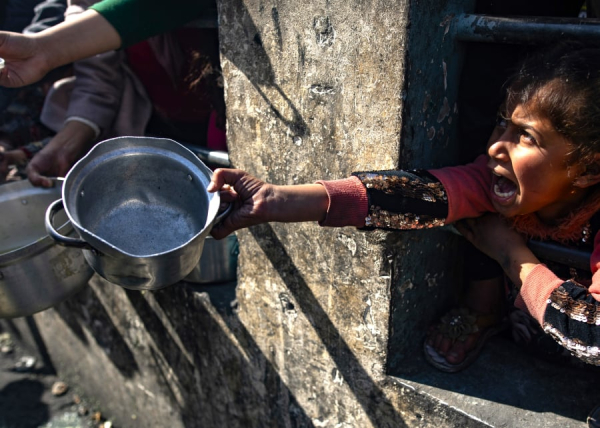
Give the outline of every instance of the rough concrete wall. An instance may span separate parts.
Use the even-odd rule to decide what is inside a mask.
[[[233,164],[273,183],[290,184],[345,177],[355,170],[393,168],[398,165],[407,16],[407,3],[395,1],[327,1],[295,2],[234,1],[220,3],[220,37],[228,116],[228,138]],[[385,255],[384,234],[359,232],[353,229],[325,230],[314,224],[298,225],[270,224],[241,232],[238,300],[240,320],[252,328],[253,338],[264,354],[269,358],[303,410],[317,424],[368,427],[398,421],[396,411],[378,384],[384,378],[389,326],[391,266]]]
[[[129,292],[94,277],[89,288],[71,300],[35,317],[39,332],[57,370],[87,396],[95,397],[119,426],[220,427],[329,427],[470,426],[467,419],[443,409],[387,376],[392,287],[401,287],[396,293],[403,296],[415,286],[397,278],[406,239],[380,232],[363,233],[352,229],[323,229],[314,224],[293,225],[268,224],[240,232],[239,283],[193,288],[182,283],[154,293]],[[228,142],[234,164],[274,183],[301,183],[323,178],[343,178],[354,170],[396,168],[399,164],[408,15],[407,1],[233,1],[219,2],[221,48],[228,114]],[[12,330],[26,336],[27,326],[18,321],[8,323]],[[418,255],[408,261],[419,264]]]

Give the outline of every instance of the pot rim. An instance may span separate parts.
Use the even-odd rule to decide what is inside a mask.
[[[210,181],[213,172],[190,150],[181,144],[171,139],[153,137],[123,136],[105,140],[95,145],[87,154],[74,164],[66,176],[62,189],[62,197],[65,211],[71,223],[83,240],[87,242],[91,247],[100,252],[115,257],[128,257],[136,259],[151,259],[161,257],[178,251],[191,244],[202,236],[206,236],[216,221],[220,204],[220,196],[218,192],[209,194],[208,211],[204,227],[185,242],[178,246],[162,252],[143,255],[132,254],[112,244],[84,227],[73,217],[68,208],[69,202],[72,197],[69,192],[73,182],[77,181],[78,175],[87,165],[96,162],[97,152],[109,154],[117,152],[117,156],[126,154],[127,150],[118,144],[128,141],[138,145],[130,150],[143,148],[175,153],[185,159]],[[87,237],[92,237],[96,245],[89,242]]]
[[[58,245],[47,233],[44,236],[30,243],[5,253],[0,254],[0,266],[7,266],[16,263],[25,259],[31,258],[41,253],[54,245]],[[34,186],[27,180],[22,180],[11,183],[6,183],[0,186],[0,194],[9,194],[12,192],[22,191],[27,189],[36,190],[40,194],[50,194],[57,193],[55,188],[48,189]],[[72,232],[73,228],[69,221],[67,221],[57,229],[61,233],[66,235]],[[62,186],[62,182],[58,181],[56,186]],[[60,198],[60,189],[56,197]],[[40,216],[43,217],[43,212]]]

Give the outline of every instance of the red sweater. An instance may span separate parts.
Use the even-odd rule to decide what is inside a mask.
[[[448,215],[446,225],[461,219],[478,217],[487,212],[496,212],[490,200],[491,178],[491,171],[486,167],[487,157],[482,155],[472,163],[464,166],[450,167],[428,171],[444,185],[448,200]],[[341,180],[321,181],[329,196],[329,206],[326,218],[321,226],[347,226],[364,227],[369,210],[367,192],[359,178],[352,177]],[[540,263],[526,278],[515,303],[517,307],[527,311],[543,326],[545,313],[551,293],[565,282],[544,265]],[[593,253],[591,259],[592,283],[587,289],[596,301],[600,301],[600,233],[595,236]]]

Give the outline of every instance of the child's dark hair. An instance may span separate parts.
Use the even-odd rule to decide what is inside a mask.
[[[600,151],[600,45],[578,42],[563,42],[550,48],[543,49],[525,59],[517,71],[508,81],[507,96],[507,105],[529,104],[550,120],[557,131],[574,145],[569,162],[581,162],[588,167],[588,172],[600,172],[593,156]]]

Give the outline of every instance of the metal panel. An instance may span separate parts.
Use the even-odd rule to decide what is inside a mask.
[[[455,39],[460,41],[520,44],[543,44],[553,41],[558,41],[566,39],[572,39],[589,41],[591,40],[600,41],[600,20],[596,19],[521,17],[503,17],[469,14],[461,14],[454,18],[453,30]]]

